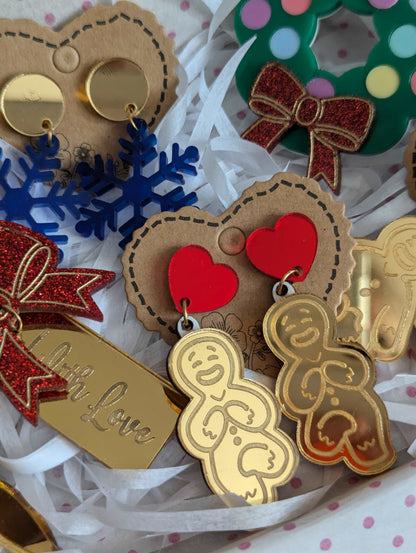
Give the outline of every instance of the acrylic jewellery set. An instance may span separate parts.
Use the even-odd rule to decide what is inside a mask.
[[[24,184],[17,186],[10,157],[3,158],[0,168],[0,208],[5,218],[0,224],[0,388],[17,410],[35,427],[40,419],[111,469],[143,469],[142,478],[177,429],[178,448],[200,461],[205,482],[227,507],[244,506],[256,509],[280,499],[303,466],[346,466],[360,476],[373,476],[391,468],[398,456],[387,409],[376,387],[376,361],[389,362],[404,356],[416,318],[416,220],[413,216],[396,219],[381,230],[377,238],[352,238],[344,204],[336,200],[342,184],[341,160],[344,153],[382,153],[400,140],[414,111],[416,87],[411,21],[416,20],[416,3],[402,0],[295,1],[241,0],[235,11],[235,29],[240,43],[253,38],[236,71],[237,87],[256,118],[235,140],[268,156],[259,146],[271,153],[280,144],[309,155],[305,176],[277,171],[245,189],[223,212],[214,214],[197,207],[200,195],[188,190],[184,175],[195,176],[199,155],[197,147],[173,143],[171,161],[164,151],[158,153],[154,129],[177,98],[174,47],[153,15],[128,2],[93,8],[57,33],[23,21],[0,21],[0,48],[7,40],[11,54],[19,43],[29,57],[8,67],[0,89],[1,130],[5,139],[21,147],[20,134],[32,141],[18,161]],[[120,233],[126,295],[147,331],[157,331],[172,350],[165,355],[170,382],[74,319],[74,314],[101,321],[102,315],[90,294],[114,283],[115,272],[98,269],[56,268],[68,241],[57,220],[67,217],[77,233],[87,240],[104,239],[108,229]],[[342,6],[360,15],[371,15],[380,38],[364,65],[339,76],[319,68],[311,47],[319,20]],[[0,482],[0,509],[8,502],[37,529],[42,550],[58,548],[45,521],[7,484]],[[0,543],[19,553],[25,550],[17,535],[0,526]],[[90,53],[101,32],[109,33],[102,52]],[[35,213],[40,206],[48,212],[47,221]],[[123,152],[114,152],[116,133]]]

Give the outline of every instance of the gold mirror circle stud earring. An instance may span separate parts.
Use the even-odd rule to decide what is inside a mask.
[[[135,62],[122,58],[117,58],[100,62],[92,69],[87,78],[85,86],[87,96],[94,110],[104,118],[114,121],[122,121],[129,119],[130,121],[140,113],[146,104],[149,97],[149,84],[145,73]]]
[[[20,74],[8,81],[3,88],[0,97],[0,108],[7,123],[15,130],[21,134],[28,136],[41,136],[47,134],[50,142],[53,132],[63,119],[65,108],[65,104],[62,91],[55,81],[41,74]]]

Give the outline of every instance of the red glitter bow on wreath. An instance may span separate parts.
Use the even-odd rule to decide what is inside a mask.
[[[23,226],[7,221],[0,221],[0,387],[19,411],[33,424],[37,424],[38,410],[38,400],[65,397],[67,382],[35,357],[20,339],[18,334],[21,324],[20,313],[30,312],[65,313],[79,315],[102,321],[102,314],[91,297],[91,293],[104,287],[114,280],[115,274],[109,271],[86,269],[55,269],[59,257],[57,245],[46,237]]]
[[[368,134],[374,115],[374,106],[368,99],[351,96],[341,96],[321,99],[311,96],[307,90],[285,66],[274,61],[263,66],[252,88],[248,103],[251,110],[261,117],[246,130],[241,137],[256,143],[271,152],[285,133],[294,125],[306,128],[310,138],[310,149],[307,176],[316,179],[324,179],[337,195],[339,193],[340,183],[339,150],[353,152],[358,150]]]

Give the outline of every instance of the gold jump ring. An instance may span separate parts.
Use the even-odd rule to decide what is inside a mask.
[[[46,131],[48,147],[50,147],[52,143],[53,133],[53,126],[51,120],[47,119],[45,119],[42,123],[42,128]]]
[[[292,275],[301,276],[303,273],[303,269],[299,266],[295,266],[297,267],[293,268],[286,272],[280,281],[277,289],[277,293],[279,296],[282,295],[284,285]]]
[[[182,308],[184,320],[183,325],[182,325],[185,330],[189,329],[192,326],[189,320],[187,308],[189,304],[189,299],[184,297],[181,301]]]
[[[137,107],[133,104],[129,103],[131,104],[127,104],[125,108],[127,115],[129,121],[135,130],[137,131],[138,129],[134,121],[134,117],[133,117],[137,110]]]

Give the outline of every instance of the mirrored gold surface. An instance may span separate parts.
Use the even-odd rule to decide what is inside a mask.
[[[107,119],[114,121],[122,121],[128,118],[126,110],[127,106],[131,106],[134,112],[132,116],[137,116],[144,107],[147,101],[149,94],[149,86],[148,81],[144,72],[137,64],[127,59],[115,58],[115,59],[104,61],[95,66],[88,76],[85,87],[88,98],[93,108],[102,116]]]
[[[299,461],[297,448],[288,435],[278,429],[281,417],[281,412],[276,400],[262,384],[243,378],[244,363],[241,351],[229,334],[219,330],[205,329],[192,332],[181,339],[173,348],[169,358],[170,375],[179,388],[191,399],[181,415],[178,424],[178,433],[182,444],[189,453],[201,460],[205,478],[212,491],[221,495],[232,493],[239,495],[252,504],[266,503],[277,499],[276,487],[284,484],[293,476]]]
[[[68,381],[68,398],[57,402],[40,402],[40,418],[111,468],[130,469],[147,468],[175,428],[180,407],[186,403],[185,398],[178,393],[172,385],[80,323],[70,317],[54,316],[55,323],[45,327],[40,315],[38,325],[34,324],[33,316],[29,325],[26,318],[21,337],[28,348],[49,367]]]
[[[315,296],[295,293],[274,304],[265,315],[263,326],[265,339],[273,352],[284,364],[279,374],[276,385],[276,394],[285,414],[297,421],[297,443],[303,455],[313,462],[320,464],[333,464],[343,460],[355,472],[366,475],[376,474],[389,468],[397,457],[390,439],[389,423],[385,406],[373,389],[375,382],[375,365],[362,347],[355,345],[347,345],[336,342],[336,322],[334,314],[325,301]]]
[[[353,252],[356,263],[351,280],[351,288],[344,296],[344,306],[339,316],[338,337],[347,340],[352,338],[345,319],[340,321],[340,316],[346,319],[347,313],[351,314],[351,309],[355,309],[362,315],[360,323],[362,327],[355,339],[366,348],[368,352],[374,359],[387,362],[399,358],[406,350],[410,334],[414,324],[416,311],[416,217],[403,217],[386,226],[376,240],[358,239]]]
[[[19,133],[28,136],[39,136],[45,134],[44,121],[50,121],[54,130],[63,119],[65,106],[62,92],[59,86],[50,78],[39,74],[21,74],[9,81],[2,89],[0,99],[0,109],[8,124]]]
[[[29,505],[18,491],[4,481],[0,481],[0,545],[12,553],[42,553],[59,550],[51,531],[43,517]]]

